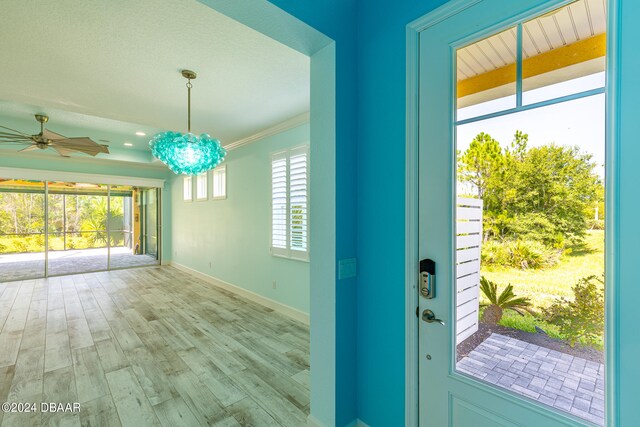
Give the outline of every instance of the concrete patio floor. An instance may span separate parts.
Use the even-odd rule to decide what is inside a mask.
[[[59,251],[50,251],[48,257],[48,267],[49,275],[60,275],[103,270],[107,269],[107,249],[102,247],[97,249],[90,249]],[[31,278],[44,277],[44,252],[36,253],[12,254],[0,255],[0,282],[6,282]],[[111,251],[111,268],[123,268],[158,264],[156,257],[149,255],[134,255],[128,247],[113,247]]]
[[[512,391],[599,425],[604,425],[604,365],[495,333],[493,333],[467,356],[458,362],[457,367],[459,371]]]

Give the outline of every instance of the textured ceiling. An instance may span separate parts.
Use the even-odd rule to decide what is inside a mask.
[[[151,132],[157,129],[186,130],[186,81],[178,72],[185,67],[199,73],[192,90],[192,131],[209,133],[226,144],[248,136],[309,110],[309,58],[229,18],[194,0],[62,0],[45,2],[36,0],[2,0],[0,19],[0,50],[4,54],[0,66],[0,101],[0,124],[6,124],[3,120],[22,112],[26,114],[25,120],[32,121],[32,110],[57,112],[58,125],[66,128],[78,124],[82,131],[92,127],[98,133],[126,135],[135,129]],[[131,136],[137,148],[145,149],[147,141]],[[57,127],[53,113],[51,130]]]

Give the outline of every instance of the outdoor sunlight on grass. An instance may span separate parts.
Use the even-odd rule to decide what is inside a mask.
[[[583,245],[571,248],[570,253],[564,255],[558,265],[547,269],[522,269],[487,266],[483,265],[481,274],[488,279],[497,283],[502,290],[507,284],[512,283],[516,295],[530,298],[534,310],[539,312],[542,307],[548,307],[556,298],[564,297],[569,299],[573,298],[572,287],[581,278],[593,275],[601,276],[604,271],[604,231],[600,230],[588,231]],[[486,302],[481,299],[481,303]]]
[[[546,269],[522,269],[482,266],[482,275],[488,279],[498,284],[499,289],[503,289],[507,284],[512,283],[516,295],[530,298],[532,305],[531,307],[537,315],[527,313],[523,316],[511,310],[506,310],[499,324],[503,326],[534,333],[536,326],[543,329],[550,337],[566,340],[556,325],[543,321],[540,315],[542,308],[548,308],[555,299],[562,297],[572,300],[573,296],[572,288],[579,279],[593,275],[600,276],[604,273],[604,230],[593,230],[588,232],[583,244],[573,247],[564,254],[557,266]],[[590,343],[581,338],[577,341],[582,344],[591,345],[600,350],[604,347],[602,340]],[[487,304],[486,297],[481,294],[481,304]]]

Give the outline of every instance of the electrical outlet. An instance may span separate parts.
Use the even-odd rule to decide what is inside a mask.
[[[272,283],[272,287],[273,289],[277,289],[277,282],[274,280]]]
[[[213,267],[212,266],[212,262],[209,262],[209,268]]]

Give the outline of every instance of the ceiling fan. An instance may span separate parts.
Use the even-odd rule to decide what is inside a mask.
[[[40,133],[34,135],[30,135],[4,126],[0,126],[0,143],[7,143],[28,144],[28,146],[19,151],[22,152],[31,151],[37,149],[43,149],[52,148],[62,156],[67,157],[74,152],[79,152],[94,156],[100,153],[109,153],[108,146],[96,143],[88,137],[79,137],[69,138],[45,129],[44,124],[48,122],[49,117],[41,114],[36,114],[35,117],[40,124]],[[9,132],[2,131],[2,129],[8,130]]]

